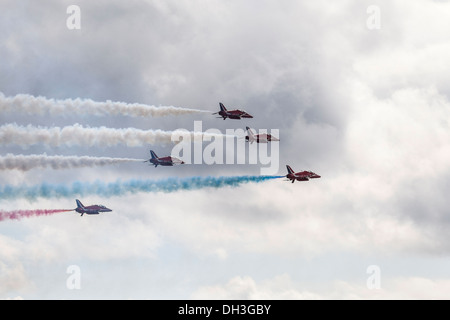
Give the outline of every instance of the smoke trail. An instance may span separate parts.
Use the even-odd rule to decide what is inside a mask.
[[[0,145],[11,145],[13,144],[25,147],[38,144],[44,144],[50,146],[73,146],[77,145],[93,147],[94,146],[113,146],[121,144],[131,147],[141,146],[144,144],[168,144],[172,142],[172,136],[177,137],[184,136],[188,133],[191,137],[191,141],[197,140],[201,140],[205,137],[225,137],[225,135],[202,132],[190,132],[183,130],[167,131],[159,130],[144,130],[133,128],[119,129],[103,127],[93,128],[86,128],[78,124],[61,128],[57,127],[48,128],[44,127],[36,127],[29,125],[25,127],[14,124],[8,124],[0,126]]]
[[[101,181],[91,182],[75,182],[71,185],[55,184],[50,184],[44,183],[39,185],[29,186],[24,185],[20,186],[14,186],[6,185],[0,187],[0,199],[7,199],[26,198],[32,200],[38,198],[53,198],[95,195],[106,197],[119,196],[141,192],[161,192],[168,193],[183,190],[194,190],[206,188],[210,188],[237,187],[246,183],[259,183],[265,181],[285,177],[283,176],[246,176],[214,177],[209,176],[205,177],[171,178],[159,180],[132,180],[124,181],[118,180],[111,183],[105,183]]]
[[[139,159],[117,158],[101,157],[79,156],[47,156],[46,154],[38,155],[18,155],[8,154],[5,156],[0,158],[0,170],[10,170],[15,169],[23,171],[27,171],[36,168],[68,169],[86,167],[102,166],[127,162],[137,162],[144,161]]]
[[[68,99],[62,100],[48,99],[42,96],[36,97],[26,94],[19,94],[13,97],[6,97],[0,92],[0,112],[20,112],[28,114],[32,114],[43,115],[47,113],[53,115],[93,115],[97,116],[114,115],[123,115],[135,117],[146,117],[150,116],[154,117],[200,113],[210,113],[210,111],[170,106],[155,106],[142,104],[106,101],[107,102],[97,102],[90,99]]]
[[[25,218],[35,216],[49,215],[57,213],[73,211],[74,210],[60,209],[57,209],[53,210],[22,210],[8,211],[4,211],[0,210],[0,221],[2,221],[8,219],[14,219],[18,220],[22,218]]]

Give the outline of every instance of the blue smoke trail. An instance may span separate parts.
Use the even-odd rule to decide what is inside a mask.
[[[111,183],[105,183],[101,181],[89,182],[75,182],[70,185],[41,183],[43,184],[29,186],[25,185],[19,186],[12,186],[10,185],[0,186],[0,199],[9,199],[26,198],[32,200],[38,198],[55,198],[94,195],[105,197],[119,196],[127,194],[132,194],[140,192],[160,192],[169,193],[181,190],[195,190],[205,188],[220,188],[228,186],[233,187],[237,187],[245,183],[259,183],[265,181],[285,177],[283,176],[246,176],[214,177],[202,177],[170,178],[159,180],[138,180],[134,179],[126,181],[117,180]]]

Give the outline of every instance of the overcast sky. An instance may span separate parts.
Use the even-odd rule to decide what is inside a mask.
[[[83,98],[101,102],[107,100],[218,111],[219,102],[248,111],[254,119],[223,121],[208,113],[158,118],[139,118],[126,116],[36,115],[11,112],[0,115],[1,125],[10,124],[56,127],[78,124],[95,127],[175,130],[181,128],[194,131],[194,121],[201,120],[203,129],[244,129],[246,125],[256,129],[279,129],[279,175],[286,175],[285,164],[291,165],[295,171],[312,170],[323,178],[292,184],[281,179],[241,186],[168,193],[143,193],[105,198],[93,194],[80,200],[85,204],[101,203],[114,210],[96,217],[69,213],[0,222],[0,298],[47,299],[99,298],[104,299],[195,299],[199,298],[260,299],[447,299],[450,295],[450,224],[448,195],[450,191],[450,120],[449,59],[450,2],[425,0],[364,1],[356,0],[324,1],[262,0],[200,1],[24,1],[0,0],[0,91],[6,97],[22,93],[56,99]],[[186,165],[154,168],[142,163],[127,163],[110,166],[64,170],[41,169],[0,171],[1,185],[12,185],[104,180],[155,179],[178,176],[258,175],[262,165]],[[0,144],[0,153],[114,157],[146,159],[152,147],[160,156],[170,154],[173,145],[113,146],[22,146]],[[0,199],[0,210],[75,208],[75,198],[36,199]],[[80,30],[67,28],[67,8],[75,3],[81,10]],[[78,266],[81,288],[69,289],[70,266]]]

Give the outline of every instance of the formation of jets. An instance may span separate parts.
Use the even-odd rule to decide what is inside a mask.
[[[286,165],[287,171],[288,172],[286,176],[287,180],[293,183],[296,181],[308,181],[311,179],[321,178],[321,176],[311,171],[306,171],[296,172],[288,165]],[[177,158],[169,156],[163,157],[158,157],[154,151],[150,150],[151,158],[143,162],[148,162],[155,166],[155,169],[158,165],[163,166],[172,166],[185,163],[183,161]],[[240,120],[243,118],[253,118],[253,116],[242,110],[227,110],[225,106],[221,103],[219,103],[220,111],[212,114],[219,114],[223,120],[230,119]],[[74,210],[83,216],[84,214],[93,215],[97,215],[103,212],[111,212],[112,210],[102,205],[97,205],[85,206],[76,198],[77,208]],[[266,133],[256,134],[247,126],[246,128],[248,135],[245,136],[245,140],[250,143],[256,142],[257,143],[268,143],[272,141],[280,141],[278,138]]]
[[[228,111],[224,105],[220,101],[219,105],[220,107],[220,111],[212,114],[218,114],[221,116],[217,118],[223,118],[224,121],[226,118],[239,120],[243,118],[253,118],[253,116],[244,111],[240,110],[234,110]],[[321,176],[311,171],[294,172],[288,164],[287,167],[288,174],[286,176],[287,179],[293,183],[297,180],[298,181],[308,181],[311,179],[321,178]],[[247,125],[246,129],[248,134],[245,138],[247,142],[254,143],[252,142],[261,143],[267,143],[271,141],[280,141],[279,139],[269,134],[264,133],[260,134],[255,134]]]
[[[220,116],[217,118],[223,118],[223,120],[230,119],[240,120],[243,118],[253,118],[253,116],[246,112],[238,109],[234,110],[227,110],[223,103],[219,102],[220,111],[212,114],[217,114]],[[287,181],[291,181],[293,183],[296,181],[308,181],[311,179],[321,178],[321,176],[311,171],[294,172],[288,164],[287,167],[288,174],[286,175]],[[255,134],[252,129],[247,126],[246,128],[248,135],[245,136],[245,140],[250,143],[268,143],[272,141],[280,141],[278,138],[266,133],[259,134]],[[184,162],[179,159],[170,156],[158,158],[153,150],[150,149],[151,157],[152,158],[144,162],[151,162],[156,168],[158,165],[165,166],[172,166],[178,164],[184,164]]]

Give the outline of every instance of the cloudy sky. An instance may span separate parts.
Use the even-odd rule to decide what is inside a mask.
[[[84,204],[102,203],[114,211],[97,216],[79,216],[73,213],[0,221],[0,298],[47,299],[198,299],[202,298],[247,299],[447,299],[450,295],[449,195],[450,120],[449,59],[450,2],[442,0],[312,1],[233,0],[115,1],[21,1],[0,0],[0,92],[6,97],[22,94],[58,99],[86,99],[178,107],[217,111],[219,102],[244,109],[255,117],[251,119],[222,121],[207,113],[162,117],[99,116],[75,114],[39,115],[16,112],[2,112],[0,125],[11,124],[50,127],[74,126],[173,130],[182,128],[193,131],[195,121],[202,121],[203,129],[238,129],[248,125],[256,129],[280,130],[278,175],[286,175],[285,164],[290,164],[296,171],[313,170],[323,178],[292,184],[281,179],[239,186],[168,193],[137,193],[111,197],[83,196]],[[64,170],[44,169],[0,171],[1,185],[70,184],[76,181],[147,179],[163,179],[168,177],[258,175],[262,164],[204,164],[154,168],[142,163],[124,163],[110,166]],[[0,144],[0,154],[36,154],[147,159],[150,147],[160,155],[170,154],[173,145],[109,146],[22,146],[6,143]],[[30,199],[21,197],[0,199],[0,210],[75,208],[74,197]],[[74,3],[81,9],[80,29],[67,28],[67,8]],[[72,270],[77,270],[78,286],[71,288]]]

